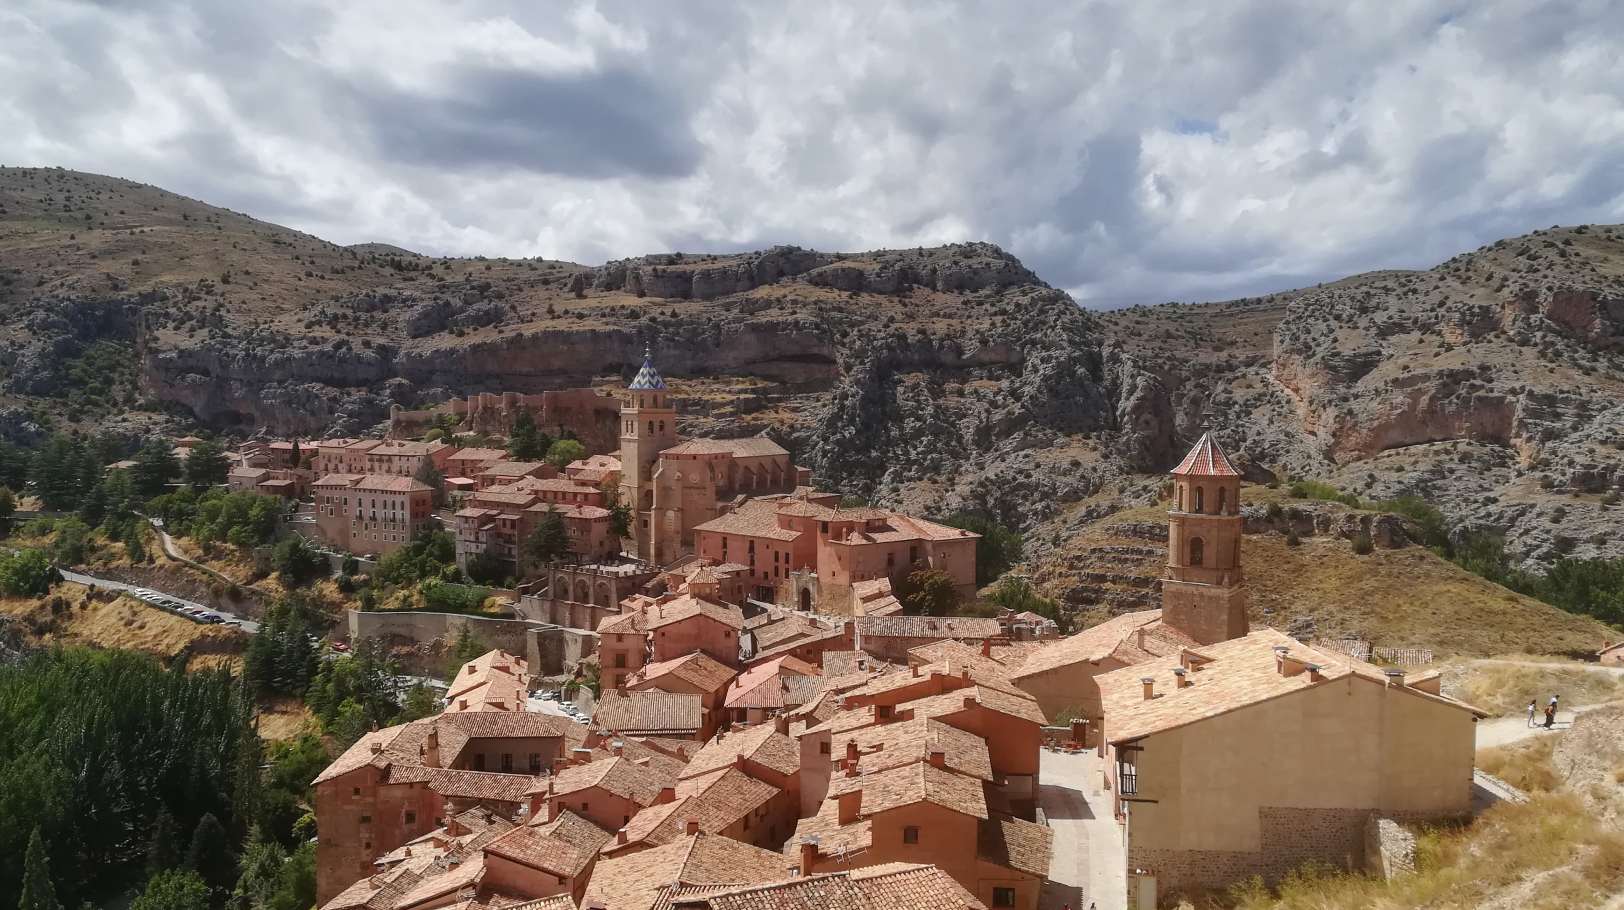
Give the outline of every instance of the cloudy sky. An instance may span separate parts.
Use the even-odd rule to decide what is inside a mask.
[[[0,163],[65,166],[133,178],[346,243],[379,240],[434,254],[543,255],[590,263],[647,252],[739,250],[786,242],[830,250],[991,239],[1088,305],[1218,298],[1287,287],[1369,268],[1429,265],[1490,239],[1556,223],[1624,221],[1624,12],[1616,2],[1242,2],[702,2],[464,2],[260,0],[256,2],[5,0],[0,5]]]

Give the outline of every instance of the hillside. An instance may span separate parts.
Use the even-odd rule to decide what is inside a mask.
[[[1424,271],[1375,273],[1248,300],[1087,313],[995,245],[976,243],[925,249],[830,253],[785,246],[738,254],[664,253],[591,266],[544,260],[427,257],[379,243],[346,247],[130,181],[60,170],[0,168],[1,438],[28,443],[53,426],[139,433],[194,423],[233,433],[358,433],[378,425],[393,403],[411,407],[470,392],[620,384],[649,345],[673,386],[688,434],[772,433],[827,487],[933,515],[975,507],[1035,533],[1044,549],[1106,510],[1151,502],[1157,484],[1143,475],[1166,470],[1208,417],[1252,478],[1320,477],[1369,499],[1413,493],[1436,503],[1456,525],[1505,533],[1512,553],[1535,566],[1562,556],[1624,555],[1615,526],[1624,479],[1624,230],[1605,226],[1553,229],[1496,243]]]
[[[1244,490],[1247,533],[1243,540],[1242,561],[1248,587],[1250,619],[1254,626],[1273,626],[1300,638],[1362,638],[1384,647],[1430,647],[1439,657],[1593,652],[1602,640],[1618,635],[1601,623],[1568,613],[1489,582],[1406,540],[1404,523],[1398,517],[1318,501],[1294,500],[1278,491],[1249,486]],[[1115,613],[1160,607],[1160,579],[1166,559],[1166,503],[1122,511],[1083,525],[1067,541],[1029,564],[1035,586],[1082,613],[1087,623]],[[1370,554],[1356,555],[1349,538],[1363,530],[1379,544]],[[1284,517],[1275,521],[1266,517],[1268,502],[1281,504]],[[1300,544],[1288,545],[1286,530],[1298,532]]]

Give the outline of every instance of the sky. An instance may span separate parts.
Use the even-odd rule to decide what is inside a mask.
[[[1608,1],[1076,2],[675,2],[268,0],[229,2],[6,0],[0,4],[0,164],[70,168],[131,178],[344,243],[383,241],[433,255],[543,256],[592,264],[656,251],[727,252],[787,243],[831,251],[991,240],[1088,307],[1249,296],[1377,268],[1426,267],[1489,241],[1553,224],[1624,222],[1624,6]]]

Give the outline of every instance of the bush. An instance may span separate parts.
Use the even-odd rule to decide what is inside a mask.
[[[1024,543],[1022,535],[1004,525],[985,512],[957,512],[942,522],[948,526],[970,531],[982,535],[976,550],[976,581],[978,585],[987,584],[1005,573],[1021,559]]]
[[[0,594],[17,597],[36,597],[46,594],[59,578],[58,573],[44,553],[36,549],[24,549],[16,553],[0,552]]]
[[[1337,502],[1352,508],[1361,508],[1361,502],[1357,496],[1343,492],[1328,484],[1318,481],[1301,480],[1292,482],[1288,492],[1293,498]]]
[[[295,535],[285,539],[276,546],[273,555],[273,564],[283,584],[289,586],[302,585],[324,574],[328,566],[327,558],[314,550],[301,538]]]
[[[1354,552],[1359,555],[1367,555],[1373,552],[1374,548],[1374,544],[1370,535],[1366,532],[1360,532],[1352,538],[1352,547]]]
[[[895,591],[906,613],[916,615],[946,616],[952,613],[958,605],[959,599],[953,580],[946,572],[938,569],[917,569],[907,574]]]
[[[449,583],[438,579],[433,579],[422,584],[419,590],[422,595],[427,609],[437,612],[458,613],[474,613],[479,612],[486,598],[492,593],[488,588]]]
[[[1285,542],[1288,547],[1298,547],[1301,543],[1301,539],[1294,529],[1286,533]]]

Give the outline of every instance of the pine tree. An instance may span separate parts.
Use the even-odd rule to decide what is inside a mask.
[[[132,479],[135,489],[144,496],[155,496],[164,492],[166,487],[180,475],[180,466],[171,446],[162,438],[154,438],[142,447],[136,458],[136,463],[132,470]]]
[[[165,806],[154,820],[153,828],[148,842],[146,868],[149,877],[163,871],[174,868],[180,864],[177,827],[173,817]]]
[[[18,905],[18,910],[61,910],[61,905],[58,901],[49,868],[44,841],[40,829],[35,826],[29,841],[24,862],[21,896]]]
[[[532,461],[542,458],[546,451],[533,417],[529,411],[521,410],[520,414],[515,418],[509,440],[509,453],[516,461]]]
[[[205,813],[200,819],[191,839],[184,866],[187,871],[193,872],[211,887],[226,887],[235,879],[235,861],[230,852],[226,831],[213,813]]]
[[[16,510],[16,498],[10,487],[0,486],[0,530],[8,526]]]
[[[431,487],[433,491],[433,501],[436,508],[445,504],[445,477],[430,457],[425,457],[413,478]]]
[[[36,490],[45,508],[52,510],[65,510],[77,507],[84,490],[80,473],[82,450],[79,442],[61,434],[56,434],[36,452],[29,474],[36,484]]]
[[[244,847],[240,864],[241,873],[232,895],[232,905],[245,910],[258,910],[267,906],[277,891],[278,882],[287,859],[287,853],[274,838],[266,837],[256,824],[250,831]]]
[[[210,890],[208,884],[196,873],[186,870],[169,870],[155,876],[149,880],[143,892],[130,905],[130,910],[210,910]]]
[[[570,544],[562,516],[556,511],[549,507],[542,517],[536,528],[524,542],[525,555],[532,566],[545,564],[561,558],[570,551]]]
[[[185,463],[185,471],[187,482],[195,488],[201,489],[226,483],[229,467],[229,463],[224,446],[216,440],[206,440],[193,447]]]

